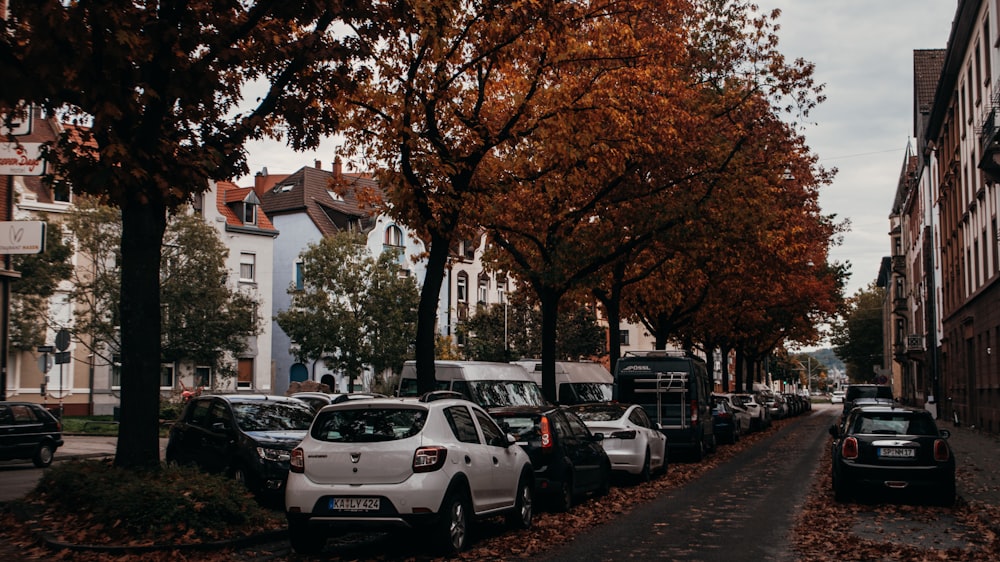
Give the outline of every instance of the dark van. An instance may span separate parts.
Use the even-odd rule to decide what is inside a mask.
[[[712,410],[713,406],[712,391],[713,386],[704,361],[699,358],[675,352],[658,350],[628,352],[618,360],[615,369],[614,399],[620,402],[641,405],[652,421],[660,424],[661,430],[667,437],[668,447],[672,450],[689,450],[698,461],[708,452],[714,451],[716,444],[713,428]]]

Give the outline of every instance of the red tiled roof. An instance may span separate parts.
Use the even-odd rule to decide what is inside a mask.
[[[246,198],[249,193],[253,191],[251,188],[240,188],[231,182],[225,181],[219,181],[217,184],[217,208],[220,214],[225,217],[227,225],[244,227],[246,226],[243,222],[236,214],[229,204],[242,201]],[[258,206],[257,211],[257,222],[256,227],[262,230],[274,230],[274,226],[264,212],[262,206]]]

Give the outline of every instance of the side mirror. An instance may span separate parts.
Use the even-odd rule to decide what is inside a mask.
[[[506,439],[507,443],[506,446],[509,447],[512,445],[516,444],[517,440],[515,436],[514,435],[510,433],[506,433]]]
[[[939,434],[942,438],[946,439],[950,438],[951,434],[949,430],[947,429],[939,429]]]
[[[604,439],[604,434],[602,433],[593,433],[592,436],[592,440],[595,442],[602,442]]]
[[[226,432],[229,430],[228,424],[224,422],[215,422],[211,424],[211,429],[215,432],[221,433]]]
[[[834,438],[839,437],[839,429],[837,425],[831,425],[829,429],[829,431],[830,435],[834,437]]]
[[[659,431],[660,430],[662,430],[662,427],[660,423],[653,422],[655,423],[652,424],[652,428]]]

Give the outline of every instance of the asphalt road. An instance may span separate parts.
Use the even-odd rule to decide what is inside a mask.
[[[750,560],[791,561],[796,559],[788,535],[794,525],[795,517],[807,497],[821,455],[828,442],[828,430],[838,409],[818,408],[785,427],[702,477],[662,497],[643,505],[615,520],[591,530],[537,560],[568,562],[627,560],[655,560],[714,561]]]

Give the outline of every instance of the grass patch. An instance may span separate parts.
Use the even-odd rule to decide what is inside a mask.
[[[114,467],[110,461],[90,461],[62,462],[47,470],[35,490],[22,501],[48,514],[45,518],[58,526],[54,534],[79,544],[159,544],[207,542],[244,536],[260,531],[283,528],[285,522],[275,513],[260,506],[243,485],[228,478],[202,473],[191,467],[168,466],[146,470],[128,470]]]

